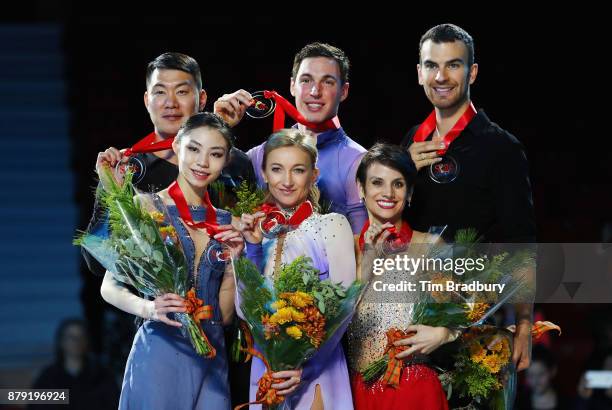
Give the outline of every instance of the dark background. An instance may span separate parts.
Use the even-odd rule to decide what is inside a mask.
[[[592,123],[600,126],[605,118],[595,114],[595,95],[604,93],[609,70],[597,57],[602,50],[593,31],[601,27],[593,21],[594,12],[555,8],[556,17],[548,12],[537,13],[508,3],[491,9],[465,4],[461,10],[448,10],[438,4],[410,12],[388,9],[372,13],[373,5],[350,5],[357,17],[349,17],[346,11],[327,10],[324,5],[306,4],[280,15],[213,15],[204,6],[175,2],[162,9],[145,6],[138,17],[101,16],[74,4],[33,2],[29,10],[4,16],[8,22],[60,22],[64,27],[65,70],[69,88],[68,101],[71,111],[72,162],[76,178],[75,198],[80,210],[79,228],[84,228],[91,213],[95,182],[93,170],[97,153],[110,146],[125,148],[153,130],[143,103],[145,65],[164,51],[177,51],[191,55],[199,62],[208,99],[206,110],[212,110],[213,102],[223,94],[242,88],[251,91],[273,88],[289,98],[289,80],[294,53],[310,41],[325,41],[344,49],[351,60],[349,99],[340,106],[340,119],[349,136],[367,148],[379,139],[397,143],[408,130],[427,116],[431,107],[417,81],[418,40],[425,31],[436,24],[451,22],[464,28],[474,37],[479,74],[471,92],[476,107],[485,109],[490,118],[515,135],[524,144],[530,164],[539,242],[610,242],[612,191],[609,180],[612,156],[607,148],[605,132],[589,130]],[[563,337],[553,337],[550,346],[559,360],[560,370],[557,382],[568,395],[574,391],[582,366],[612,323],[604,305],[540,305],[542,316],[563,326]],[[237,128],[237,146],[245,151],[263,141],[272,129],[270,118],[262,120],[245,119]],[[83,271],[85,312],[97,311],[105,306],[99,296],[99,280]],[[228,9],[238,8],[237,4],[227,4]]]

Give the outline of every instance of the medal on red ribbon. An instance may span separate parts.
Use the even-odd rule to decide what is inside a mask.
[[[390,232],[390,234],[383,245],[383,253],[388,254],[397,253],[406,250],[413,236],[413,231],[407,222],[403,221],[399,233],[395,226],[384,229]],[[370,225],[369,219],[364,225],[361,231],[358,242],[360,250],[363,251],[365,244],[364,236]]]
[[[260,222],[260,228],[265,238],[274,238],[282,233],[286,233],[297,228],[299,225],[313,213],[313,208],[310,201],[304,201],[296,210],[291,217],[288,218],[285,213],[275,206],[271,204],[264,204],[261,209],[266,215]]]
[[[210,238],[208,247],[206,253],[206,260],[210,266],[217,267],[219,262],[224,262],[230,259],[230,255],[229,250],[223,248],[219,242],[213,236],[222,231],[217,222],[217,213],[210,200],[207,190],[203,197],[203,201],[206,208],[206,216],[204,221],[198,222],[194,222],[192,215],[190,211],[183,193],[177,181],[175,181],[170,186],[168,190],[169,195],[174,201],[180,217],[186,225],[193,229],[205,229]]]
[[[124,151],[123,155],[129,158],[126,163],[118,162],[116,168],[116,172],[123,175],[129,169],[133,172],[132,182],[136,184],[141,181],[144,177],[146,173],[146,163],[141,159],[135,156],[135,154],[140,153],[154,152],[171,149],[174,137],[167,138],[161,141],[156,141],[157,137],[156,133],[152,132],[132,146]]]
[[[442,156],[442,161],[430,165],[429,170],[430,179],[437,183],[449,183],[455,180],[459,174],[460,170],[460,165],[454,158],[446,153],[451,143],[456,139],[472,120],[477,113],[474,106],[471,102],[466,110],[448,133],[443,138],[444,148],[437,151],[438,155]],[[436,128],[436,116],[435,109],[419,127],[414,135],[413,142],[423,142]]]

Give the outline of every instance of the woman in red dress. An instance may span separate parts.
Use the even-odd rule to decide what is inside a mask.
[[[368,211],[369,220],[364,227],[359,238],[361,279],[368,280],[372,274],[376,275],[371,282],[348,330],[349,361],[354,404],[356,409],[411,409],[444,410],[448,409],[446,397],[435,370],[428,366],[428,354],[444,344],[456,339],[459,332],[447,328],[410,324],[417,292],[392,292],[383,290],[379,279],[386,284],[412,282],[418,280],[407,271],[394,269],[381,271],[372,267],[384,266],[381,262],[385,254],[392,259],[399,252],[421,256],[436,237],[428,233],[412,231],[405,218],[416,173],[413,162],[405,151],[394,145],[377,143],[365,154],[357,171],[357,180],[361,195]],[[391,385],[381,380],[371,383],[364,382],[359,371],[383,355],[387,346],[387,332],[391,327],[404,330],[411,335],[395,341],[395,346],[402,346],[406,349],[395,356],[404,363],[395,380],[398,385]],[[374,258],[379,260],[375,265]]]

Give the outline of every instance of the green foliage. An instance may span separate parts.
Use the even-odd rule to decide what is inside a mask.
[[[236,190],[237,202],[233,208],[227,208],[234,216],[239,217],[243,214],[253,214],[263,203],[265,195],[264,191],[254,186],[250,185],[247,181],[243,181]]]
[[[452,373],[453,383],[453,389],[459,392],[460,397],[468,397],[479,400],[486,399],[490,393],[497,390],[499,386],[496,376],[488,371],[485,367],[480,364],[472,362],[469,358],[469,354],[462,354],[456,363],[456,368]]]

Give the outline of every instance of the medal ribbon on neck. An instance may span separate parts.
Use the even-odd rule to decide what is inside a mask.
[[[330,130],[335,130],[341,127],[337,116],[320,123],[314,123],[309,121],[287,100],[275,91],[264,91],[264,98],[269,99],[273,99],[276,103],[276,107],[273,119],[273,133],[285,127],[285,114],[289,115],[295,121],[305,126],[309,129],[315,132],[322,132]]]
[[[210,237],[212,237],[221,231],[217,222],[216,210],[211,203],[208,192],[206,190],[203,197],[203,201],[206,208],[206,220],[198,223],[194,222],[190,211],[183,193],[177,181],[174,181],[170,186],[168,192],[170,196],[175,202],[180,217],[188,227],[195,229],[205,229]]]
[[[443,138],[444,149],[440,149],[436,153],[441,156],[444,156],[450,145],[468,125],[477,113],[476,109],[471,102],[466,110],[448,133]],[[419,127],[415,133],[413,139],[414,142],[422,142],[436,129],[437,119],[435,109]]]
[[[147,153],[154,152],[171,149],[174,140],[174,136],[156,142],[157,133],[153,132],[148,135],[129,148],[124,151],[123,155],[129,157],[135,154],[140,153]]]

